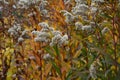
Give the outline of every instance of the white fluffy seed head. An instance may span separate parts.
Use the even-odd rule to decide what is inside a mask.
[[[101,32],[103,35],[109,31],[110,29],[107,27],[103,28],[103,30]]]
[[[39,31],[35,31],[35,30],[31,32],[33,35],[38,35],[39,33]]]
[[[59,31],[52,31],[52,33],[54,36],[60,34],[61,35],[63,34]]]
[[[83,23],[77,22],[75,24],[76,30],[81,30],[83,25],[81,24]]]
[[[96,8],[98,7],[91,7],[91,13],[94,14],[96,13],[98,9]]]
[[[76,7],[78,8],[76,9],[81,10],[85,12],[89,10],[89,7],[85,4],[81,4]]]
[[[49,17],[48,12],[48,10],[44,9],[40,11],[43,16]]]
[[[86,25],[82,27],[82,30],[87,31],[89,31],[93,28],[89,25]]]
[[[49,37],[50,36],[49,33],[45,32],[39,32],[38,37]]]
[[[76,0],[74,1],[78,4],[85,3],[87,1],[85,0]]]
[[[62,37],[59,33],[58,35],[55,35],[52,39],[52,43],[51,41],[50,46],[52,46],[56,44],[58,44],[60,46],[68,44],[68,35],[66,34],[63,36]]]
[[[62,37],[59,33],[58,35],[56,35],[52,38],[52,42],[56,44]]]
[[[14,28],[9,28],[8,33],[15,32]]]
[[[92,0],[92,2],[101,3],[106,2],[103,0]]]
[[[52,47],[55,45],[52,41],[49,45]]]
[[[45,60],[52,58],[52,56],[48,53],[44,55],[43,58]]]
[[[90,65],[89,72],[90,72],[90,76],[94,79],[96,79],[97,78],[96,73],[96,66],[94,62]]]
[[[65,18],[65,22],[68,23],[73,21],[74,20],[74,16],[69,12],[65,12],[67,13],[64,13]]]
[[[46,37],[37,37],[33,40],[36,42],[45,42],[46,41]]]
[[[42,26],[40,27],[44,28],[48,29],[49,27],[49,26],[46,22],[42,22],[37,25]]]
[[[68,35],[66,33],[62,38],[66,40],[68,40]]]
[[[69,44],[68,43],[68,35],[66,34],[58,41],[60,42],[58,42],[60,46],[65,45]]]
[[[24,38],[20,37],[18,39],[18,43],[25,41],[24,40]]]
[[[13,27],[15,30],[19,27],[17,25],[13,25]]]
[[[49,29],[43,28],[42,27],[41,32],[49,32]]]
[[[28,31],[26,30],[24,30],[21,35],[24,36],[26,34],[27,34]]]
[[[49,30],[53,32],[54,30],[54,28],[53,27],[49,27]]]

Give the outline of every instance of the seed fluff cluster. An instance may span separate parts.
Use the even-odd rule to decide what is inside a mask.
[[[49,44],[50,46],[59,45],[57,46],[67,45],[68,43],[68,35],[66,34],[63,35],[60,31],[58,31],[51,27],[45,22],[42,22],[37,25],[41,26],[42,29],[39,31],[32,31],[32,34],[37,36],[36,37],[34,40],[36,42],[45,42]]]

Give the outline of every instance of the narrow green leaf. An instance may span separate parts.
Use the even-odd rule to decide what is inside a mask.
[[[58,46],[56,45],[54,46],[53,47],[58,57],[59,55],[60,57],[60,52]]]
[[[45,50],[47,52],[52,56],[55,56],[53,52],[50,48],[51,47],[46,47]]]
[[[104,14],[100,14],[100,16],[111,19],[113,18],[109,15],[105,13]]]
[[[72,70],[70,70],[67,75],[66,79],[64,80],[71,80],[70,77],[72,74]]]
[[[61,76],[61,71],[59,67],[57,66],[55,62],[51,61],[52,63],[53,68],[55,69],[57,73]]]

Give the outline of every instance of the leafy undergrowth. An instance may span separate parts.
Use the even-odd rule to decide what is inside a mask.
[[[119,80],[120,76],[120,18],[120,0],[0,0],[0,80]]]

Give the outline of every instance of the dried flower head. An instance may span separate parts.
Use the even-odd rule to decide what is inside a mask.
[[[53,57],[48,53],[46,54],[44,54],[43,59],[46,60],[51,59]]]
[[[96,63],[94,62],[90,65],[89,72],[90,72],[90,76],[94,79],[96,79],[97,78],[96,73]]]
[[[18,43],[20,43],[24,41],[24,38],[20,37],[18,39]]]
[[[75,23],[76,30],[81,30],[83,26],[82,23],[78,22]]]
[[[103,28],[103,30],[101,32],[103,35],[109,31],[110,29],[107,27]]]
[[[45,22],[40,22],[42,23],[37,24],[43,28],[48,29],[49,29],[49,25]]]

